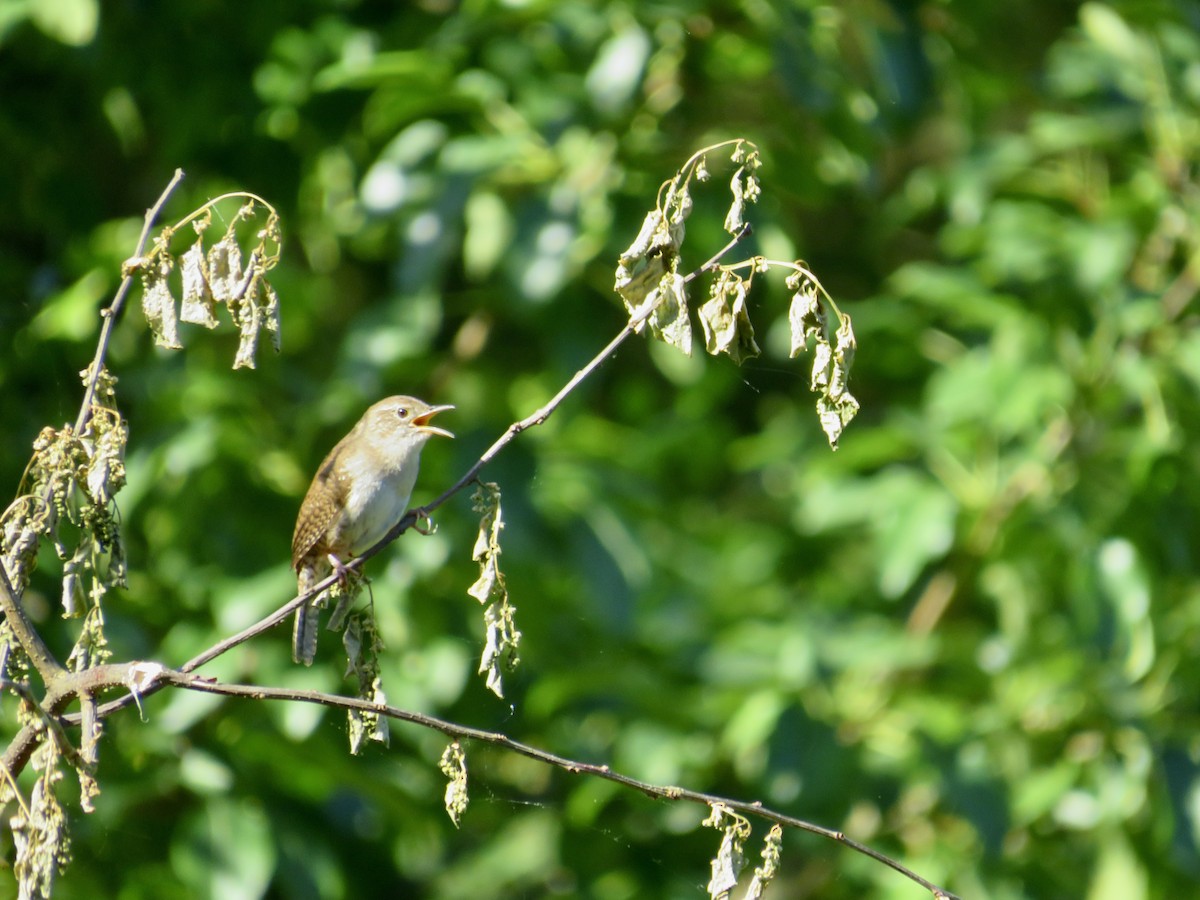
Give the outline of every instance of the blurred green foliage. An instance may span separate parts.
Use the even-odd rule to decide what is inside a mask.
[[[745,2],[289,2],[172,4],[36,0],[0,9],[0,387],[0,481],[14,491],[39,428],[73,418],[99,319],[148,206],[178,165],[188,172],[168,220],[233,187],[257,192],[280,209],[287,246],[274,280],[283,308],[283,350],[252,373],[228,371],[237,335],[184,327],[185,352],[157,351],[134,309],[118,330],[110,361],[131,431],[127,489],[119,496],[131,581],[105,608],[115,654],[176,664],[290,598],[289,534],[311,467],[371,400],[401,390],[454,405],[455,444],[427,451],[417,500],[446,487],[511,420],[530,413],[623,325],[612,272],[664,179],[696,148],[742,134],[761,147],[763,199],[751,212],[757,251],[807,261],[855,322],[859,350],[852,386],[863,410],[832,455],[812,413],[805,362],[787,360],[786,288],[758,284],[750,302],[765,355],[743,366],[632,342],[543,427],[524,435],[484,473],[505,490],[504,568],[524,642],[501,704],[473,674],[484,630],[469,587],[474,521],[465,493],[439,512],[436,536],[408,535],[370,565],[391,700],[642,777],[748,799],[848,832],[970,899],[1186,897],[1200,878],[1200,593],[1196,578],[1200,357],[1194,294],[1200,281],[1200,5],[1193,0],[978,4],[909,0]],[[472,802],[457,830],[442,810],[441,737],[396,726],[392,746],[349,759],[341,715],[166,691],[107,723],[95,814],[73,812],[74,856],[58,897],[699,897],[720,836],[699,826],[707,810],[660,803],[489,748],[466,746]],[[815,837],[786,833],[775,897],[919,897],[922,891],[886,868]],[[264,636],[202,670],[214,677],[343,690],[336,643],[327,634],[313,670],[292,666],[283,633]],[[73,624],[58,618],[54,554],[46,553],[26,602],[55,650],[70,647]],[[722,244],[723,187],[701,190],[685,247],[695,265]]]

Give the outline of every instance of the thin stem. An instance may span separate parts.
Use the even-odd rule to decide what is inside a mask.
[[[187,224],[199,218],[225,200],[236,198],[244,198],[254,201],[274,215],[276,212],[274,207],[263,198],[251,192],[243,191],[233,191],[211,199],[201,206],[194,210],[178,222],[171,226],[171,231],[177,231]]]
[[[334,708],[370,712],[437,731],[454,740],[469,740],[494,745],[573,774],[585,774],[604,779],[638,791],[650,797],[674,801],[683,800],[711,806],[718,803],[750,816],[818,835],[834,841],[887,866],[919,885],[941,900],[960,900],[956,896],[922,877],[893,858],[847,836],[843,832],[790,816],[764,806],[760,801],[745,801],[673,786],[658,785],[616,772],[609,767],[570,759],[515,740],[503,733],[469,727],[435,717],[373,702],[319,691],[260,687],[254,685],[222,684],[190,674],[165,670],[160,675],[160,681],[185,689],[233,697],[310,703]]]
[[[183,664],[180,671],[191,672],[244,642],[274,627],[286,619],[303,604],[337,582],[340,576],[336,571],[322,580],[313,585],[310,590],[293,598],[269,615],[232,636],[226,638],[206,649]],[[350,569],[352,565],[348,564],[343,568]]]
[[[11,690],[20,696],[30,708],[39,714],[41,724],[53,737],[60,751],[73,766],[88,772],[94,771],[95,758],[75,748],[65,731],[61,718],[40,706],[27,685],[3,677],[0,681],[0,688]],[[34,745],[40,740],[41,728],[34,726],[31,731],[36,737]],[[12,772],[6,764],[0,763],[0,767],[6,772]],[[64,672],[64,677],[70,677],[69,673]],[[94,750],[95,742],[93,738],[92,745]]]
[[[799,262],[773,259],[761,256],[756,256],[727,266],[728,271],[735,271],[747,268],[757,271],[762,267],[776,267],[789,269],[802,275],[814,285],[823,299],[828,303],[838,317],[843,317],[840,309],[832,297],[823,286],[815,274]]]
[[[730,146],[748,145],[754,147],[753,143],[743,138],[733,138],[698,150],[681,166],[675,176],[661,185],[656,200],[656,206],[659,211],[663,211],[665,205],[662,198],[665,189],[669,199],[682,187],[690,183],[700,162],[710,154]]]
[[[480,470],[520,433],[528,428],[544,424],[565,399],[630,337],[634,334],[653,312],[662,296],[636,310],[622,330],[582,368],[543,406],[529,416],[511,425],[452,486],[430,503],[409,513],[375,546],[367,550],[360,558],[365,559],[372,556],[410,527],[419,519],[438,507],[475,480]],[[716,267],[721,259],[753,232],[748,222],[715,254],[699,267],[686,275],[683,280],[687,283]]]
[[[75,434],[80,435],[91,417],[92,407],[100,372],[104,364],[112,333],[132,284],[135,270],[130,268],[124,275],[111,304],[101,312],[103,324],[95,356],[89,370],[89,376],[80,410],[75,425]],[[184,177],[183,170],[177,168],[171,180],[153,206],[147,210],[139,240],[132,258],[137,259],[143,256],[154,223],[170,195]]]
[[[684,283],[689,283],[696,278],[715,268],[720,264],[720,260],[754,232],[750,223],[746,222],[742,226],[721,249],[698,268],[687,274],[683,279]]]

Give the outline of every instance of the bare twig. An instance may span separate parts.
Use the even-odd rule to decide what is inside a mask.
[[[301,605],[336,583],[340,576],[336,571],[321,581],[314,584],[310,590],[293,598],[269,615],[239,632],[222,640],[193,657],[180,667],[180,671],[191,672],[208,662],[263,632],[269,630],[292,615]]]
[[[89,772],[93,770],[94,760],[89,759],[75,748],[65,730],[59,717],[47,711],[40,706],[30,690],[28,685],[5,678],[0,678],[0,688],[11,690],[23,699],[28,706],[40,716],[39,725],[25,726],[33,739],[30,744],[30,751],[40,742],[42,731],[50,732],[61,753],[75,766]],[[7,765],[9,756],[5,753],[3,769],[9,773],[19,772],[24,765],[24,760],[15,770]]]
[[[62,731],[62,724],[79,724],[82,714],[62,715],[66,707],[77,698],[88,697],[90,702],[95,693],[107,688],[127,686],[130,682],[130,674],[139,663],[102,664],[79,671],[61,670],[46,685],[46,691],[40,703],[35,703],[27,688],[19,683],[5,682],[4,686],[13,689],[34,706],[41,718],[41,722],[24,726],[9,743],[0,759],[0,765],[15,776],[23,770],[33,751],[41,741],[44,728],[49,728],[64,745],[69,743]],[[85,752],[81,754],[71,746],[69,753],[63,746],[64,752],[76,763],[90,770],[91,762],[85,738]],[[92,711],[85,703],[84,708],[90,720],[88,727],[94,728],[105,712],[103,707],[96,709],[91,701]]]
[[[160,682],[207,693],[260,700],[274,700],[311,703],[334,708],[370,712],[438,731],[450,738],[491,744],[574,774],[585,774],[604,779],[638,791],[650,797],[675,801],[682,800],[711,806],[718,803],[748,815],[830,839],[891,868],[928,891],[939,900],[960,900],[955,895],[922,877],[891,857],[849,837],[844,833],[784,814],[765,806],[759,801],[745,801],[673,786],[656,785],[613,771],[608,765],[597,765],[567,758],[515,740],[503,733],[468,727],[431,716],[364,700],[311,690],[268,688],[252,685],[218,683],[192,674],[165,670],[160,674]]]
[[[122,280],[111,304],[100,313],[104,320],[95,356],[89,370],[89,376],[80,410],[75,425],[75,434],[81,434],[92,414],[92,407],[100,371],[103,367],[112,333],[136,274],[136,267],[127,264]],[[173,177],[155,203],[145,214],[143,227],[132,259],[136,260],[142,257],[155,221],[169,197],[184,177],[183,169],[176,169]]]
[[[623,344],[650,316],[663,297],[659,296],[636,310],[622,330],[582,368],[543,406],[529,416],[512,424],[481,456],[458,481],[427,505],[407,513],[379,543],[365,551],[360,558],[364,560],[371,557],[430,512],[437,508],[475,480],[480,470],[520,433],[532,427],[544,424],[563,401],[571,393]],[[728,243],[702,265],[685,276],[683,280],[689,282],[716,267],[722,258],[753,232],[748,222],[732,237]]]

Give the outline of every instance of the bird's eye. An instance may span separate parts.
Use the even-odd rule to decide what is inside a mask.
[[[409,410],[405,407],[397,407],[396,413],[399,419],[403,420],[408,418],[409,414]]]

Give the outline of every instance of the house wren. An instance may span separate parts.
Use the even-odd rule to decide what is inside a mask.
[[[450,432],[429,424],[434,415],[453,406],[431,406],[416,398],[396,395],[373,404],[349,433],[331,451],[320,466],[301,505],[292,541],[292,563],[297,575],[300,594],[379,541],[405,513],[417,477],[421,450],[431,435],[453,436]],[[316,651],[318,622],[312,599],[296,610],[292,653],[294,660],[311,666]]]

